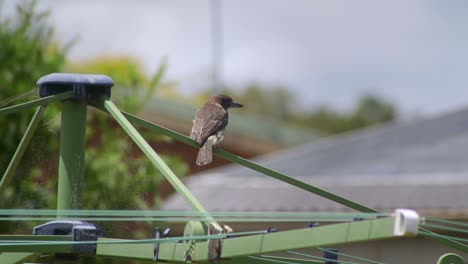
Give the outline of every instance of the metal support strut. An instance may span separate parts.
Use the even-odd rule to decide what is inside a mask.
[[[75,101],[69,100],[63,102],[62,108],[61,121],[60,156],[59,166],[57,210],[74,209],[79,209],[81,204],[82,192],[82,187],[84,180],[85,158],[86,116],[87,118],[87,103],[83,101]]]

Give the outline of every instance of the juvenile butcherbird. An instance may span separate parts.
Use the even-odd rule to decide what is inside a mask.
[[[190,136],[194,140],[201,145],[197,158],[196,163],[199,166],[207,165],[212,162],[212,147],[221,142],[224,137],[224,131],[228,123],[229,116],[227,110],[232,107],[243,107],[243,105],[235,102],[231,97],[224,95],[215,95],[197,111],[195,118],[193,121],[193,125]]]

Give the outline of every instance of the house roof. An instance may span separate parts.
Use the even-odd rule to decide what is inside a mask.
[[[294,148],[258,158],[255,162],[368,206],[383,211],[389,211],[401,207],[423,210],[432,213],[468,214],[468,141],[468,108],[424,120],[400,124],[392,124],[323,139]],[[186,181],[187,186],[208,210],[239,211],[277,210],[286,211],[308,211],[312,210],[335,211],[346,210],[344,206],[326,200],[238,165],[218,168],[191,178]],[[189,209],[184,201],[176,194],[165,202],[164,209],[171,210]]]

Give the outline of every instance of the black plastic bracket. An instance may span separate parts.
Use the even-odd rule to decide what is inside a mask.
[[[156,242],[154,247],[153,256],[153,261],[158,261],[159,255],[160,242]],[[159,227],[156,227],[155,230],[155,239],[159,239],[161,236],[161,231]]]
[[[95,226],[94,224],[82,221],[70,220],[57,220],[33,227],[33,235],[70,235],[73,241],[97,241],[98,237],[103,237],[104,235],[103,230]],[[71,246],[74,253],[96,254],[97,244],[79,244]]]
[[[338,263],[338,254],[336,254],[340,251],[337,249],[327,248],[325,252],[324,253],[325,264],[333,264]]]

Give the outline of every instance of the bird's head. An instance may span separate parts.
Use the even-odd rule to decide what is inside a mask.
[[[243,107],[243,105],[239,103],[234,102],[232,98],[228,96],[224,95],[214,95],[210,100],[211,103],[213,103],[221,105],[224,109],[228,109],[232,107]]]

